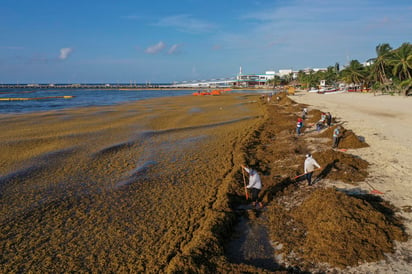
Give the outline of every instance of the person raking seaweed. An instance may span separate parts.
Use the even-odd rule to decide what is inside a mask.
[[[241,166],[249,175],[249,182],[246,188],[250,190],[251,194],[252,203],[253,207],[257,207],[262,208],[263,206],[262,202],[259,201],[259,193],[262,187],[262,184],[261,179],[257,171],[251,168],[241,165]]]
[[[313,185],[312,184],[312,175],[316,168],[319,169],[321,169],[321,167],[317,162],[312,156],[310,153],[306,154],[306,158],[304,162],[304,171],[305,177],[309,186]]]
[[[301,133],[303,126],[303,119],[299,117],[297,121],[296,128],[297,136],[300,136],[301,134]]]

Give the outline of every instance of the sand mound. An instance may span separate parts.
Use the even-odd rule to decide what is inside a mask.
[[[398,222],[393,216],[393,211],[386,206],[380,201],[368,201],[367,197],[359,198],[352,197],[330,188],[316,190],[300,205],[289,211],[278,205],[270,208],[270,231],[275,240],[284,245],[283,252],[290,258],[292,253],[297,255],[296,263],[302,259],[308,264],[313,263],[325,262],[333,266],[341,267],[358,265],[363,262],[377,261],[384,258],[384,253],[394,251],[394,240],[406,242],[407,238]]]

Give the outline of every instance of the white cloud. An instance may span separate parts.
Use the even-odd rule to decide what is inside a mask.
[[[73,49],[71,48],[61,48],[60,51],[59,59],[62,60],[64,60],[68,58],[69,56],[73,51]]]
[[[165,47],[166,46],[164,42],[161,41],[156,44],[148,47],[145,51],[146,53],[151,54],[156,54],[162,51]]]
[[[178,53],[180,51],[178,51],[181,46],[180,44],[174,44],[174,46],[173,44],[169,50],[168,49],[168,54],[170,55]]]

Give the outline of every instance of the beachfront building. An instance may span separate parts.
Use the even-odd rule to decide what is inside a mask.
[[[291,69],[280,69],[278,74],[277,75],[282,78],[283,77],[285,77],[292,74],[292,76],[295,72]]]
[[[197,80],[191,81],[175,82],[168,87],[181,88],[197,88],[201,89],[214,88],[235,87],[242,88],[265,88],[270,87],[274,84],[269,84],[268,82],[276,77],[287,79],[290,81],[297,79],[299,71],[294,70],[290,69],[281,69],[277,72],[273,70],[269,70],[262,74],[243,74],[241,66],[238,73],[235,77],[206,80]],[[309,68],[301,70],[306,73],[327,70],[321,68]]]
[[[242,69],[241,67],[239,73],[236,78],[236,79],[233,84],[236,87],[262,87],[267,85],[268,80],[274,79],[275,75],[276,75],[275,71],[266,71],[265,74],[244,74],[242,73]]]

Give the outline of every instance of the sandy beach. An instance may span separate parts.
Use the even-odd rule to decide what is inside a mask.
[[[342,121],[344,126],[353,130],[359,135],[364,137],[370,147],[348,151],[357,155],[369,162],[369,175],[365,182],[360,182],[359,186],[363,189],[373,190],[371,187],[385,194],[380,195],[400,209],[399,213],[404,219],[408,234],[412,234],[412,128],[410,124],[410,117],[412,117],[412,103],[411,98],[399,96],[381,95],[376,96],[366,93],[318,94],[302,92],[290,98],[297,102],[308,104],[313,108],[328,112]],[[392,264],[378,263],[372,266],[368,265],[361,267],[359,271],[378,273],[411,273],[412,267],[394,258]],[[409,264],[412,257],[412,240],[399,245],[399,252],[395,255],[406,259]]]
[[[370,147],[358,149],[352,151],[370,163],[370,175],[367,181],[377,189],[385,193],[384,197],[394,203],[397,207],[405,209],[404,213],[406,218],[412,221],[411,216],[407,209],[412,207],[412,184],[410,179],[412,175],[412,128],[409,121],[412,114],[412,103],[410,98],[395,96],[373,96],[373,94],[349,93],[326,95],[321,95],[310,93],[306,93],[291,97],[295,102],[310,104],[310,108],[315,108],[327,112],[342,120],[344,126],[354,130],[359,136],[363,136]],[[412,223],[408,223],[408,229],[412,232]],[[361,183],[362,187],[367,188],[371,186]]]
[[[405,121],[411,111],[406,98],[360,94],[321,95],[304,93],[268,102],[257,95],[233,93],[220,96],[186,96],[148,100],[107,107],[93,107],[18,115],[1,115],[0,120],[0,199],[0,243],[3,251],[0,263],[0,272],[60,272],[64,271],[173,273],[180,272],[221,273],[327,272],[344,273],[409,273],[412,247],[404,232],[411,234],[411,192],[408,179],[411,174],[410,128]],[[240,168],[242,164],[252,167],[261,175],[263,186],[259,197],[266,206],[262,209],[253,208],[245,197],[244,185],[246,181]],[[317,132],[310,126],[320,118],[320,111],[330,111],[335,117],[334,126],[341,124],[346,132],[338,150],[331,149],[331,135],[333,127]],[[312,153],[324,170],[315,174],[317,182],[311,187],[293,177],[303,172],[302,164],[307,153]],[[304,134],[296,137],[295,122],[305,105],[309,108]],[[375,188],[384,194],[369,194]],[[356,137],[361,135],[366,143]]]

